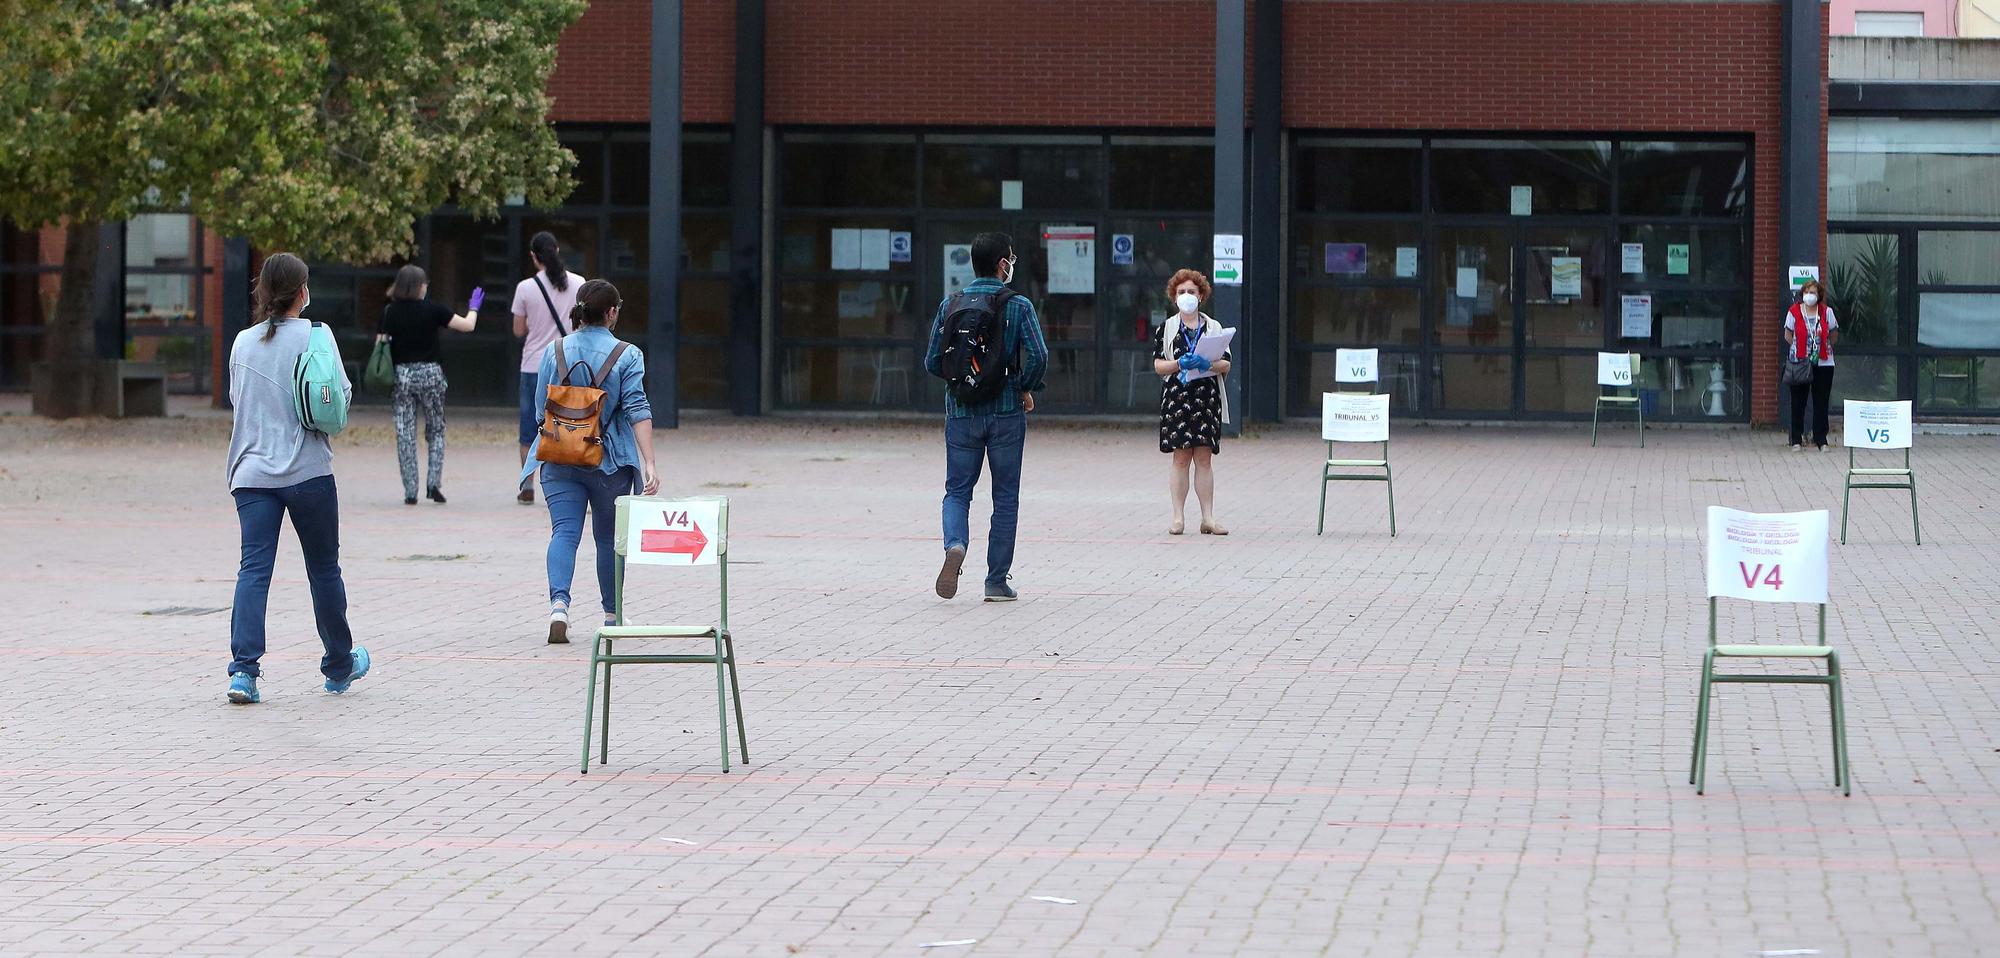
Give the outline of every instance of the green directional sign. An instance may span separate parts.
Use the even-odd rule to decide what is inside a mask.
[[[1232,285],[1241,285],[1242,279],[1243,261],[1239,259],[1217,259],[1212,270],[1212,278],[1217,284]]]

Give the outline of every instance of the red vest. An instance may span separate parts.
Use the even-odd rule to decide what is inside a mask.
[[[1825,360],[1830,358],[1828,311],[1822,304],[1818,321],[1818,339],[1820,348],[1818,357],[1807,357],[1809,335],[1807,321],[1804,316],[1802,305],[1794,304],[1789,311],[1793,329],[1793,344],[1794,358],[1800,360],[1811,358],[1818,360]]]

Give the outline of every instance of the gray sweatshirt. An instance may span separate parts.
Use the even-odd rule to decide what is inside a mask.
[[[264,339],[265,327],[261,322],[237,334],[230,356],[230,396],[235,412],[226,471],[229,488],[283,488],[333,473],[329,437],[303,428],[294,406],[292,379],[297,359],[308,345],[309,321],[297,317],[277,320],[277,332],[269,342]],[[350,402],[353,389],[342,368],[342,384]]]

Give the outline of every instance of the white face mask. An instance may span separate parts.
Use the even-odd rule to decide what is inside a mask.
[[[1000,281],[1005,285],[1009,285],[1017,274],[1017,259],[1011,259],[1006,261],[1007,269],[1007,277]]]
[[[1820,299],[1817,293],[1806,293],[1803,297],[1803,303],[1809,306],[1816,305]]]
[[[1195,314],[1199,307],[1201,299],[1194,293],[1182,293],[1176,296],[1176,304],[1182,314]]]
[[[310,305],[310,292],[308,287],[304,292],[303,296],[298,308],[297,312],[302,314],[305,309]]]

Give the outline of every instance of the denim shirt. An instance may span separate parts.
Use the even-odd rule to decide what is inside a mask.
[[[1006,386],[996,399],[961,408],[946,390],[947,418],[1011,414],[1019,409],[1019,393],[1042,391],[1049,352],[1033,306],[1024,294],[1009,299],[1005,307],[1004,349],[1009,357],[1019,357],[1019,368],[1009,370]],[[952,297],[947,297],[940,304],[934,318],[924,366],[932,376],[943,378],[941,351],[944,325]],[[962,289],[962,293],[998,292],[1003,286],[996,278],[979,278]]]
[[[653,418],[645,386],[644,358],[639,346],[628,344],[615,369],[600,386],[606,394],[600,420],[604,431],[604,454],[599,470],[607,475],[628,466],[640,469],[641,462],[633,427]],[[610,331],[600,326],[585,326],[561,340],[567,362],[573,366],[582,361],[591,370],[556,371],[553,342],[545,348],[537,374],[535,395],[538,413],[550,385],[590,385],[606,358],[621,343]],[[531,448],[520,478],[524,481],[542,464],[535,460],[536,448]],[[562,372],[571,372],[567,381],[558,382]]]

